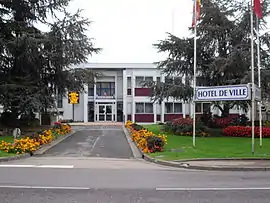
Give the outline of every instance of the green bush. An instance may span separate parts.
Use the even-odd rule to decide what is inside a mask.
[[[176,135],[191,135],[193,131],[193,121],[189,118],[178,118],[180,119],[175,119],[172,121],[166,122],[164,126],[163,125],[163,129],[165,132],[169,132],[172,133]],[[209,128],[202,123],[200,122],[196,122],[196,134],[198,134],[198,135],[206,133],[205,135],[208,134]]]
[[[133,125],[132,123],[132,128],[137,131],[145,129],[144,127],[136,123],[134,123]]]

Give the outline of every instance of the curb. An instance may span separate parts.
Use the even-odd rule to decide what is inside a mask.
[[[142,159],[143,155],[139,148],[137,148],[137,147],[134,142],[133,142],[127,129],[123,124],[122,127],[122,128],[125,135],[128,143],[130,147],[134,158],[137,159]]]
[[[226,158],[222,159],[212,158],[192,159],[179,160],[175,161],[166,161],[153,158],[146,154],[141,151],[135,144],[131,139],[130,135],[127,129],[123,125],[124,132],[130,144],[131,141],[130,147],[131,145],[135,147],[136,147],[137,150],[142,158],[146,161],[161,165],[178,168],[191,169],[198,170],[219,171],[270,171],[270,167],[259,167],[255,168],[249,167],[242,168],[238,167],[226,167],[206,166],[190,165],[190,163],[186,163],[184,162],[201,161],[211,161],[232,160],[240,160],[238,161],[245,160],[270,160],[270,158],[238,158],[240,159],[234,158]]]
[[[19,159],[27,158],[31,156],[29,153],[24,153],[26,154],[22,154],[8,157],[0,157],[0,163],[5,162],[16,160],[21,160]]]
[[[75,131],[73,131],[63,136],[60,136],[56,139],[50,143],[43,146],[39,149],[34,152],[33,151],[33,156],[36,155],[42,155],[47,151],[53,147],[66,139],[75,133]]]
[[[150,162],[166,166],[174,167],[179,168],[189,169],[202,170],[206,170],[211,171],[209,170],[216,171],[270,171],[270,167],[259,167],[255,168],[249,167],[224,167],[210,166],[206,166],[190,165],[190,163],[184,163],[188,161],[186,160],[181,163],[179,162],[167,161],[159,160],[151,157],[143,153],[143,156],[145,160]],[[244,160],[244,159],[230,159],[233,160]],[[225,159],[214,159],[217,160],[225,160]],[[261,159],[251,159],[254,160],[263,160]],[[189,161],[192,162],[192,160]],[[250,158],[249,160],[251,160]],[[194,159],[193,161],[195,161]],[[207,161],[206,159],[205,161]],[[209,162],[209,159],[208,160]]]
[[[38,149],[37,151],[33,152],[33,155],[30,155],[30,153],[27,153],[13,156],[7,157],[0,157],[0,163],[2,162],[6,162],[16,160],[18,160],[30,157],[36,155],[41,155],[43,154],[51,148],[58,144],[75,133],[75,131],[71,131],[73,132],[67,134],[63,136],[61,136],[56,139],[49,144],[47,144]]]

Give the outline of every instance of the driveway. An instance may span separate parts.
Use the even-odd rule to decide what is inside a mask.
[[[132,152],[123,131],[122,126],[102,126],[73,126],[73,129],[76,130],[76,133],[57,145],[52,148],[46,152],[43,156],[74,157],[96,157],[115,158],[119,158],[128,159],[133,157]]]

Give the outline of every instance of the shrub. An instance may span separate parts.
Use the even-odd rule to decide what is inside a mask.
[[[252,135],[252,127],[248,126],[230,126],[223,129],[223,133],[225,136],[238,137],[251,137]],[[270,128],[268,127],[263,127],[262,129],[262,133],[263,137],[270,137]],[[259,127],[255,127],[255,137],[259,137]]]
[[[187,136],[189,136],[193,134],[193,120],[189,118],[178,118],[166,123],[163,128],[164,131],[166,132],[170,132],[176,135]],[[199,122],[196,122],[196,135],[199,136],[209,136],[208,129],[206,126]]]
[[[150,153],[159,152],[164,150],[163,146],[167,143],[166,136],[164,135],[156,135],[152,132],[145,129],[141,126],[130,121],[127,121],[125,125],[130,131],[132,140],[136,143],[137,147],[141,149],[144,153]]]

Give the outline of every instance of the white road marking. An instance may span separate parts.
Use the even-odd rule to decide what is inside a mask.
[[[4,167],[3,168],[7,167],[8,168],[9,167],[14,168],[12,167],[24,168],[28,168],[35,167],[35,165],[0,165],[0,167]]]
[[[39,165],[35,167],[42,168],[74,168],[74,166],[72,165]]]
[[[89,190],[92,188],[84,187],[64,187],[58,186],[60,187],[54,186],[25,186],[27,185],[18,186],[2,185],[0,185],[0,188],[5,188],[20,189],[51,189],[66,190]]]
[[[97,138],[92,146],[90,150],[90,154],[91,153],[96,145],[100,138],[101,137],[97,137]]]
[[[156,188],[156,191],[223,191],[240,190],[270,190],[270,187],[253,187],[241,188],[237,188],[231,187],[233,188]]]
[[[74,168],[74,165],[0,165],[0,168]]]

